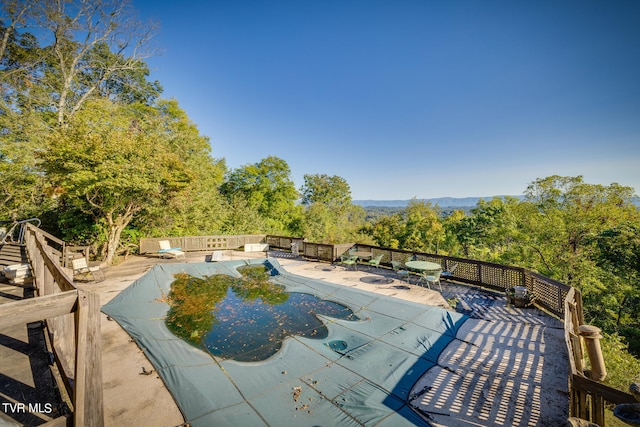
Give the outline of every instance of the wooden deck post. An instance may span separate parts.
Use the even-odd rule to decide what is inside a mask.
[[[102,382],[102,360],[100,318],[100,305],[98,293],[85,291],[78,289],[78,307],[76,314],[77,345],[76,350],[74,412],[74,425],[79,426],[86,426],[99,427],[104,426],[103,393]]]

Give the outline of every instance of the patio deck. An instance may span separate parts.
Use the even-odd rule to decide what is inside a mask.
[[[444,426],[511,426],[564,425],[568,416],[568,395],[567,388],[568,366],[561,322],[537,309],[520,309],[507,306],[503,295],[463,285],[443,281],[443,293],[408,284],[398,279],[390,269],[361,268],[357,271],[348,271],[341,266],[292,258],[287,253],[270,251],[268,255],[277,257],[281,265],[291,273],[425,304],[443,307],[455,305],[471,317],[463,326],[455,339],[440,356],[438,366],[428,371],[414,387],[412,403],[425,418],[425,425]],[[179,426],[185,421],[162,381],[156,374],[142,375],[143,367],[148,371],[154,369],[141,350],[118,324],[101,314],[105,425],[134,425]],[[203,262],[206,253],[187,253],[186,260],[170,260],[153,257],[132,257],[118,266],[105,269],[106,281],[94,284],[78,283],[78,287],[91,289],[99,293],[102,306],[157,263]],[[226,258],[235,259],[264,257],[264,253],[249,253],[229,251]],[[11,376],[15,368],[2,364],[2,375]]]

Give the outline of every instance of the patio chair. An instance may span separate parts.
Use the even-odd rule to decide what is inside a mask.
[[[104,274],[99,266],[89,266],[85,257],[71,259],[72,265],[74,278],[85,279],[90,282],[102,281],[106,280]],[[100,276],[98,280],[96,280],[96,276]]]
[[[422,272],[419,276],[420,278],[416,284],[420,283],[423,279],[427,285],[427,286],[431,291],[431,284],[436,284],[440,287],[440,291],[442,294],[442,289],[440,281],[441,270],[435,271],[426,271]]]
[[[383,254],[379,254],[378,256],[374,257],[367,262],[367,264],[371,266],[376,266],[374,267],[379,268],[380,263],[383,257]]]
[[[453,273],[454,273],[458,266],[457,262],[456,264],[455,262],[447,271],[443,271],[441,274],[441,278],[445,280],[449,280],[453,277]]]
[[[351,255],[347,254],[342,254],[340,257],[341,263],[345,265],[348,270],[349,265],[353,265],[355,270],[357,271],[357,261],[358,257],[356,256]]]
[[[409,274],[410,274],[408,270],[404,269],[403,264],[398,261],[391,260],[392,267],[394,272],[400,276],[401,278],[403,277],[407,278],[405,279],[409,284]]]
[[[185,252],[181,251],[181,248],[172,248],[168,240],[158,241],[160,248],[158,252],[162,257],[179,259],[180,258],[185,259]]]

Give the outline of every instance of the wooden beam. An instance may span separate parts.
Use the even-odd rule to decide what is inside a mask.
[[[579,375],[572,375],[572,387],[577,390],[588,393],[592,395],[598,395],[608,402],[616,404],[627,403],[637,403],[633,395],[610,387],[598,382]]]
[[[102,360],[100,318],[100,305],[98,293],[78,290],[78,309],[76,313],[77,346],[74,405],[74,425],[79,426],[85,426],[100,427],[104,426],[103,394],[102,381]]]
[[[42,320],[49,318],[71,313],[75,311],[76,303],[78,299],[77,291],[66,292],[11,302],[0,305],[0,328],[8,327],[21,324],[25,324]]]
[[[73,278],[68,276],[60,267],[58,262],[53,260],[49,252],[50,248],[43,242],[39,240],[36,240],[36,244],[39,252],[42,254],[45,267],[50,273],[58,288],[64,291],[74,290],[76,288],[73,284]]]
[[[42,425],[42,427],[67,427],[69,424],[69,420],[70,419],[65,416],[61,416],[59,417],[54,419]]]

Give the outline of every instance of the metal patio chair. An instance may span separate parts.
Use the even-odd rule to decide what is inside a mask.
[[[425,271],[420,274],[417,284],[424,280],[428,287],[431,291],[431,284],[436,284],[440,287],[440,291],[442,294],[442,289],[440,281],[441,273],[441,269],[436,271]]]
[[[342,254],[340,257],[341,263],[345,265],[347,269],[352,265],[354,266],[354,270],[357,271],[357,263],[358,257],[353,255],[346,254]]]
[[[90,282],[98,282],[106,280],[104,274],[99,266],[89,266],[85,257],[71,259],[72,265],[74,278],[85,279]]]
[[[407,282],[410,283],[409,278],[409,271],[404,268],[403,264],[398,261],[391,260],[392,267],[394,272],[400,276],[402,278],[404,277]]]

